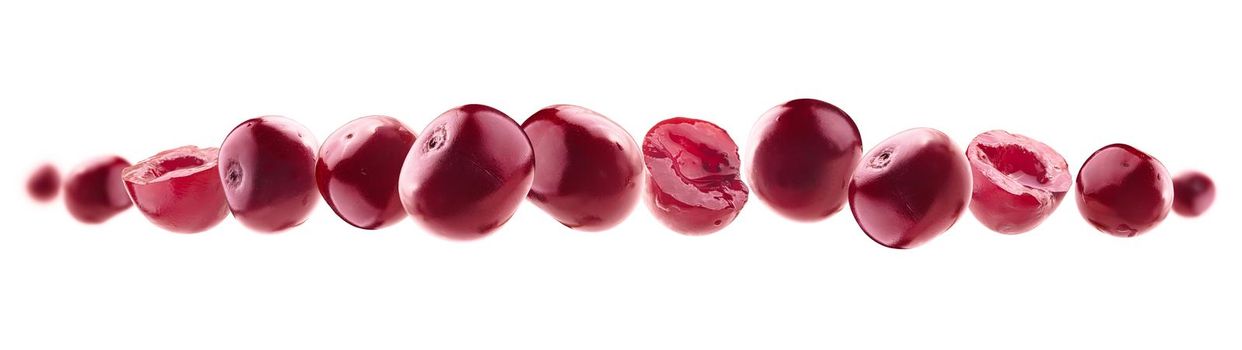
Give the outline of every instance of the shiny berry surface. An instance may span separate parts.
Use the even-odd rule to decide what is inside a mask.
[[[855,123],[844,111],[828,103],[812,99],[797,99],[775,107],[764,114],[752,129],[748,167],[749,184],[756,196],[763,200],[777,212],[789,218],[802,221],[820,220],[840,211],[846,200],[850,178],[862,155],[862,141]]]
[[[637,143],[622,127],[604,116],[585,108],[571,105],[554,105],[538,111],[521,125],[532,143],[536,161],[534,179],[528,199],[567,227],[585,231],[601,231],[615,226],[628,216],[639,199],[641,176],[643,172],[642,158]]]
[[[406,156],[416,139],[415,134],[397,119],[385,116],[368,116],[351,121],[337,130],[325,140],[319,150],[316,175],[319,191],[325,201],[339,217],[351,225],[365,229],[376,229],[396,223],[405,218],[407,214],[402,207],[397,188],[402,166]]]
[[[1133,237],[1152,229],[1166,217],[1172,206],[1174,193],[1172,180],[1163,164],[1146,153],[1125,144],[1113,144],[1100,149],[1088,158],[1080,169],[1076,183],[1076,198],[1079,210],[1083,217],[1100,231],[1119,237]]]
[[[1062,156],[1046,144],[1024,136],[999,130],[994,130],[978,135],[967,148],[966,154],[972,168],[973,180],[973,192],[969,207],[976,218],[987,227],[997,232],[1011,234],[1026,232],[1036,227],[1057,209],[1072,183],[1067,163]]]
[[[902,249],[917,247],[936,237],[953,226],[965,209],[971,195],[971,180],[970,169],[964,154],[947,135],[937,130],[928,128],[916,128],[899,133],[881,142],[865,155],[853,176],[849,192],[849,200],[854,217],[861,228],[874,241],[886,247]]]
[[[226,138],[220,148],[218,162],[220,179],[224,187],[228,205],[235,218],[248,228],[265,233],[276,232],[296,226],[305,221],[318,201],[318,194],[315,183],[316,141],[308,129],[293,120],[278,116],[263,116],[242,122]]]
[[[1172,209],[1178,214],[1187,217],[1198,217],[1208,210],[1211,206],[1215,199],[1216,193],[1214,182],[1206,174],[1196,171],[1189,171],[1181,174],[1173,179],[1174,197],[1174,201]]]
[[[688,235],[699,235],[713,233],[725,227],[734,220],[747,201],[749,189],[741,179],[738,148],[727,132],[714,124],[703,120],[679,117],[661,121],[649,130],[643,141],[644,161],[647,169],[646,184],[646,200],[649,208],[658,220],[676,232]]]
[[[29,177],[26,184],[27,191],[31,198],[38,202],[46,203],[51,201],[59,194],[61,183],[60,173],[52,164],[43,164],[34,170]]]
[[[80,165],[68,174],[64,187],[64,200],[69,213],[80,222],[90,224],[96,224],[104,222],[132,206],[131,202],[122,179],[122,171],[131,164],[119,156],[105,156],[90,160]]]
[[[519,125],[504,113],[488,106],[472,104],[451,109],[439,116],[426,127],[405,160],[399,181],[399,194],[405,210],[418,222],[432,232],[446,238],[457,240],[479,239],[506,223],[530,190],[535,166],[535,161],[531,144]]]
[[[162,152],[123,170],[122,177],[130,197],[137,208],[149,221],[167,230],[180,233],[194,233],[206,230],[220,223],[229,213],[217,167],[218,149],[184,146]]]

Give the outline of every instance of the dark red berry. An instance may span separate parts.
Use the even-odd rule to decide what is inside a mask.
[[[899,133],[883,141],[866,154],[853,176],[849,192],[849,200],[855,219],[864,232],[877,243],[890,248],[906,249],[920,246],[949,229],[959,219],[971,196],[970,168],[964,155],[948,136],[938,130],[927,128],[916,128]]]
[[[320,147],[316,173],[319,191],[324,199],[337,215],[351,225],[365,229],[376,229],[396,223],[406,217],[397,190],[402,165],[416,138],[413,132],[397,119],[385,116],[368,116],[351,121],[331,134]]]
[[[1101,231],[1119,237],[1132,237],[1143,233],[1154,227],[1166,217],[1172,205],[1174,193],[1172,180],[1163,164],[1151,156],[1128,145],[1113,144],[1096,151],[1083,165],[1078,175],[1076,186],[1078,208],[1085,219]]]
[[[642,159],[636,142],[623,128],[607,118],[586,108],[570,105],[554,105],[538,111],[523,123],[523,129],[529,138],[538,161],[531,190],[527,198],[567,227],[587,231],[605,230],[621,222],[632,210],[639,196],[639,179],[643,171]]]
[[[49,202],[55,198],[60,190],[61,180],[60,175],[56,168],[50,164],[43,164],[36,169],[30,176],[26,184],[27,192],[35,201],[44,203]]]
[[[217,167],[218,149],[184,146],[162,152],[125,169],[123,173],[123,178],[130,197],[137,208],[153,223],[167,230],[180,233],[194,233],[204,231],[220,223],[229,214]]]
[[[405,210],[426,228],[444,237],[457,240],[467,240],[483,237],[507,222],[530,189],[535,165],[531,144],[519,125],[504,113],[488,106],[472,104],[452,109],[439,116],[426,127],[405,160],[399,181],[399,193]]]
[[[782,215],[800,221],[820,220],[838,212],[844,205],[851,176],[862,155],[862,144],[860,134],[853,120],[842,110],[831,104],[813,99],[797,99],[775,107],[764,114],[752,130],[749,169],[749,182],[755,194]]]
[[[101,223],[129,208],[132,204],[122,179],[122,171],[131,164],[119,156],[105,156],[85,162],[68,174],[65,186],[65,204],[70,214],[82,223],[95,224]]]
[[[646,197],[649,208],[658,219],[674,231],[689,235],[709,234],[719,230],[731,223],[746,203],[749,190],[740,177],[738,148],[725,130],[707,121],[679,117],[661,121],[649,130],[643,141],[644,160],[648,171]]]
[[[219,150],[219,175],[224,188],[228,204],[234,216],[244,225],[259,232],[275,232],[296,226],[305,221],[318,201],[315,181],[316,143],[312,134],[305,127],[290,119],[278,116],[264,116],[248,120],[240,124],[227,136]]]
[[[1185,217],[1197,217],[1203,214],[1213,204],[1215,197],[1215,187],[1213,181],[1206,175],[1197,171],[1189,171],[1181,174],[1173,179],[1174,196],[1173,211]]]
[[[1056,210],[1072,183],[1067,163],[1061,155],[1045,144],[1027,137],[995,129],[978,135],[967,148],[966,154],[972,168],[973,178],[973,191],[970,207],[976,218],[987,227],[997,232],[1011,234],[1026,232],[1037,226]]]

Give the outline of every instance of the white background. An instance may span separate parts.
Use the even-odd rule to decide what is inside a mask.
[[[1228,2],[1144,5],[1133,2],[997,2],[731,5],[720,3],[443,2],[431,5],[220,2],[178,6],[166,1],[12,2],[0,5],[0,119],[5,120],[3,188],[5,227],[0,234],[0,349],[476,348],[587,349],[709,348],[1238,348],[1242,309],[1237,199],[1236,124],[1242,87],[1241,12]],[[638,137],[660,119],[681,115],[714,120],[745,146],[750,126],[765,109],[799,96],[824,99],[852,114],[868,147],[899,131],[920,125],[942,129],[963,146],[977,133],[998,127],[1037,138],[1061,151],[1075,172],[1090,153],[1108,143],[1127,142],[1162,159],[1172,172],[1196,167],[1214,176],[1221,188],[1216,207],[1198,221],[1171,217],[1153,232],[1128,240],[1097,233],[1078,215],[1072,193],[1044,226],[1020,236],[987,232],[968,212],[952,230],[922,247],[907,251],[885,249],[866,238],[846,211],[819,223],[785,221],[754,197],[731,227],[708,237],[684,237],[662,228],[641,204],[627,221],[609,233],[571,232],[526,202],[508,225],[484,240],[464,243],[440,240],[409,221],[375,233],[352,229],[321,204],[307,224],[276,236],[251,233],[231,219],[206,234],[182,235],[161,232],[133,209],[100,226],[83,226],[71,220],[60,202],[35,206],[24,194],[25,175],[42,160],[67,168],[91,156],[114,152],[135,161],[184,143],[215,147],[239,121],[262,114],[282,114],[303,122],[321,139],[348,120],[368,114],[391,114],[418,130],[443,111],[459,104],[486,103],[520,121],[549,103],[576,103],[608,115]]]

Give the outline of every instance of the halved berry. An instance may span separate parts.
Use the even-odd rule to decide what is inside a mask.
[[[1059,205],[1072,183],[1067,164],[1062,156],[1046,144],[1027,137],[998,130],[992,130],[979,135],[971,142],[966,152],[972,168],[973,178],[973,191],[970,208],[977,219],[987,227],[1000,233],[1015,234],[1031,230],[1052,214]]]
[[[68,175],[65,185],[65,204],[70,214],[81,222],[89,224],[98,224],[107,220],[129,208],[132,204],[122,179],[122,171],[131,164],[120,156],[105,156],[90,160],[80,165]]]
[[[256,231],[270,233],[290,228],[302,224],[308,217],[319,199],[315,178],[316,154],[316,141],[308,129],[293,120],[279,116],[263,116],[242,122],[227,136],[219,150],[218,168],[228,205],[234,216],[244,225]]]
[[[1212,204],[1215,198],[1215,187],[1213,182],[1208,176],[1201,172],[1195,171],[1189,171],[1181,174],[1173,179],[1174,193],[1174,199],[1173,210],[1180,215],[1187,217],[1197,217],[1203,214]]]
[[[50,164],[43,164],[36,169],[30,176],[26,184],[27,192],[35,201],[44,203],[49,202],[55,198],[60,190],[61,180],[60,175],[56,168]]]
[[[649,130],[643,141],[643,151],[648,172],[646,177],[647,181],[646,198],[649,208],[655,216],[669,228],[686,235],[701,235],[715,232],[725,227],[734,220],[747,201],[749,190],[740,177],[738,148],[726,131],[712,123],[696,119],[679,117],[661,121]]]
[[[1097,151],[1082,165],[1076,182],[1077,202],[1080,212],[1086,220],[1102,232],[1119,237],[1133,237],[1148,231],[1166,218],[1173,204],[1173,182],[1164,165],[1153,157],[1133,147],[1123,144],[1112,144]]]
[[[180,233],[194,233],[204,231],[220,223],[229,212],[217,169],[218,148],[199,148],[195,146],[184,146],[159,153],[123,170],[123,176],[130,198],[148,220],[167,230]]]
[[[328,137],[320,148],[316,172],[316,178],[321,195],[336,214],[350,225],[365,229],[378,229],[398,222],[407,215],[402,206],[397,189],[402,166],[406,156],[415,141],[415,134],[397,119],[386,116],[369,116],[354,120],[341,127]]]

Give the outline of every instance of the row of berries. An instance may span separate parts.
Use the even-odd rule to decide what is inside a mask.
[[[659,122],[646,133],[641,148],[621,126],[593,111],[573,105],[553,105],[537,112],[520,125],[502,112],[484,105],[466,105],[451,109],[432,121],[419,136],[393,117],[371,116],[353,120],[333,133],[318,147],[310,131],[291,119],[268,115],[241,122],[217,148],[181,147],[165,151],[133,165],[118,156],[95,159],[73,170],[64,186],[66,208],[82,223],[101,223],[134,204],[154,224],[174,232],[190,233],[208,230],[231,213],[244,225],[259,232],[278,232],[304,223],[321,197],[343,221],[363,229],[379,229],[411,216],[430,231],[451,239],[478,239],[502,226],[525,197],[569,228],[587,231],[607,230],[625,219],[642,195],[652,213],[670,229],[687,235],[710,234],[731,223],[746,203],[751,190],[783,216],[800,221],[818,221],[839,212],[847,201],[860,228],[876,242],[895,249],[919,246],[950,228],[968,206],[987,228],[1010,235],[1034,229],[1057,208],[1073,183],[1065,159],[1048,145],[1024,136],[997,130],[978,135],[963,153],[946,134],[931,128],[910,129],[884,140],[864,155],[860,133],[852,119],[838,107],[815,99],[797,99],[775,107],[763,114],[752,131],[747,170],[743,171],[737,145],[723,128],[704,120],[677,117]],[[1171,209],[1187,216],[1201,215],[1214,199],[1214,184],[1204,175],[1194,171],[1172,179],[1161,162],[1133,147],[1115,143],[1098,150],[1081,166],[1076,183],[1078,209],[1090,224],[1103,232],[1124,237],[1139,235],[1160,223]],[[53,198],[60,187],[56,170],[49,165],[37,170],[28,183],[31,195],[45,201]]]

